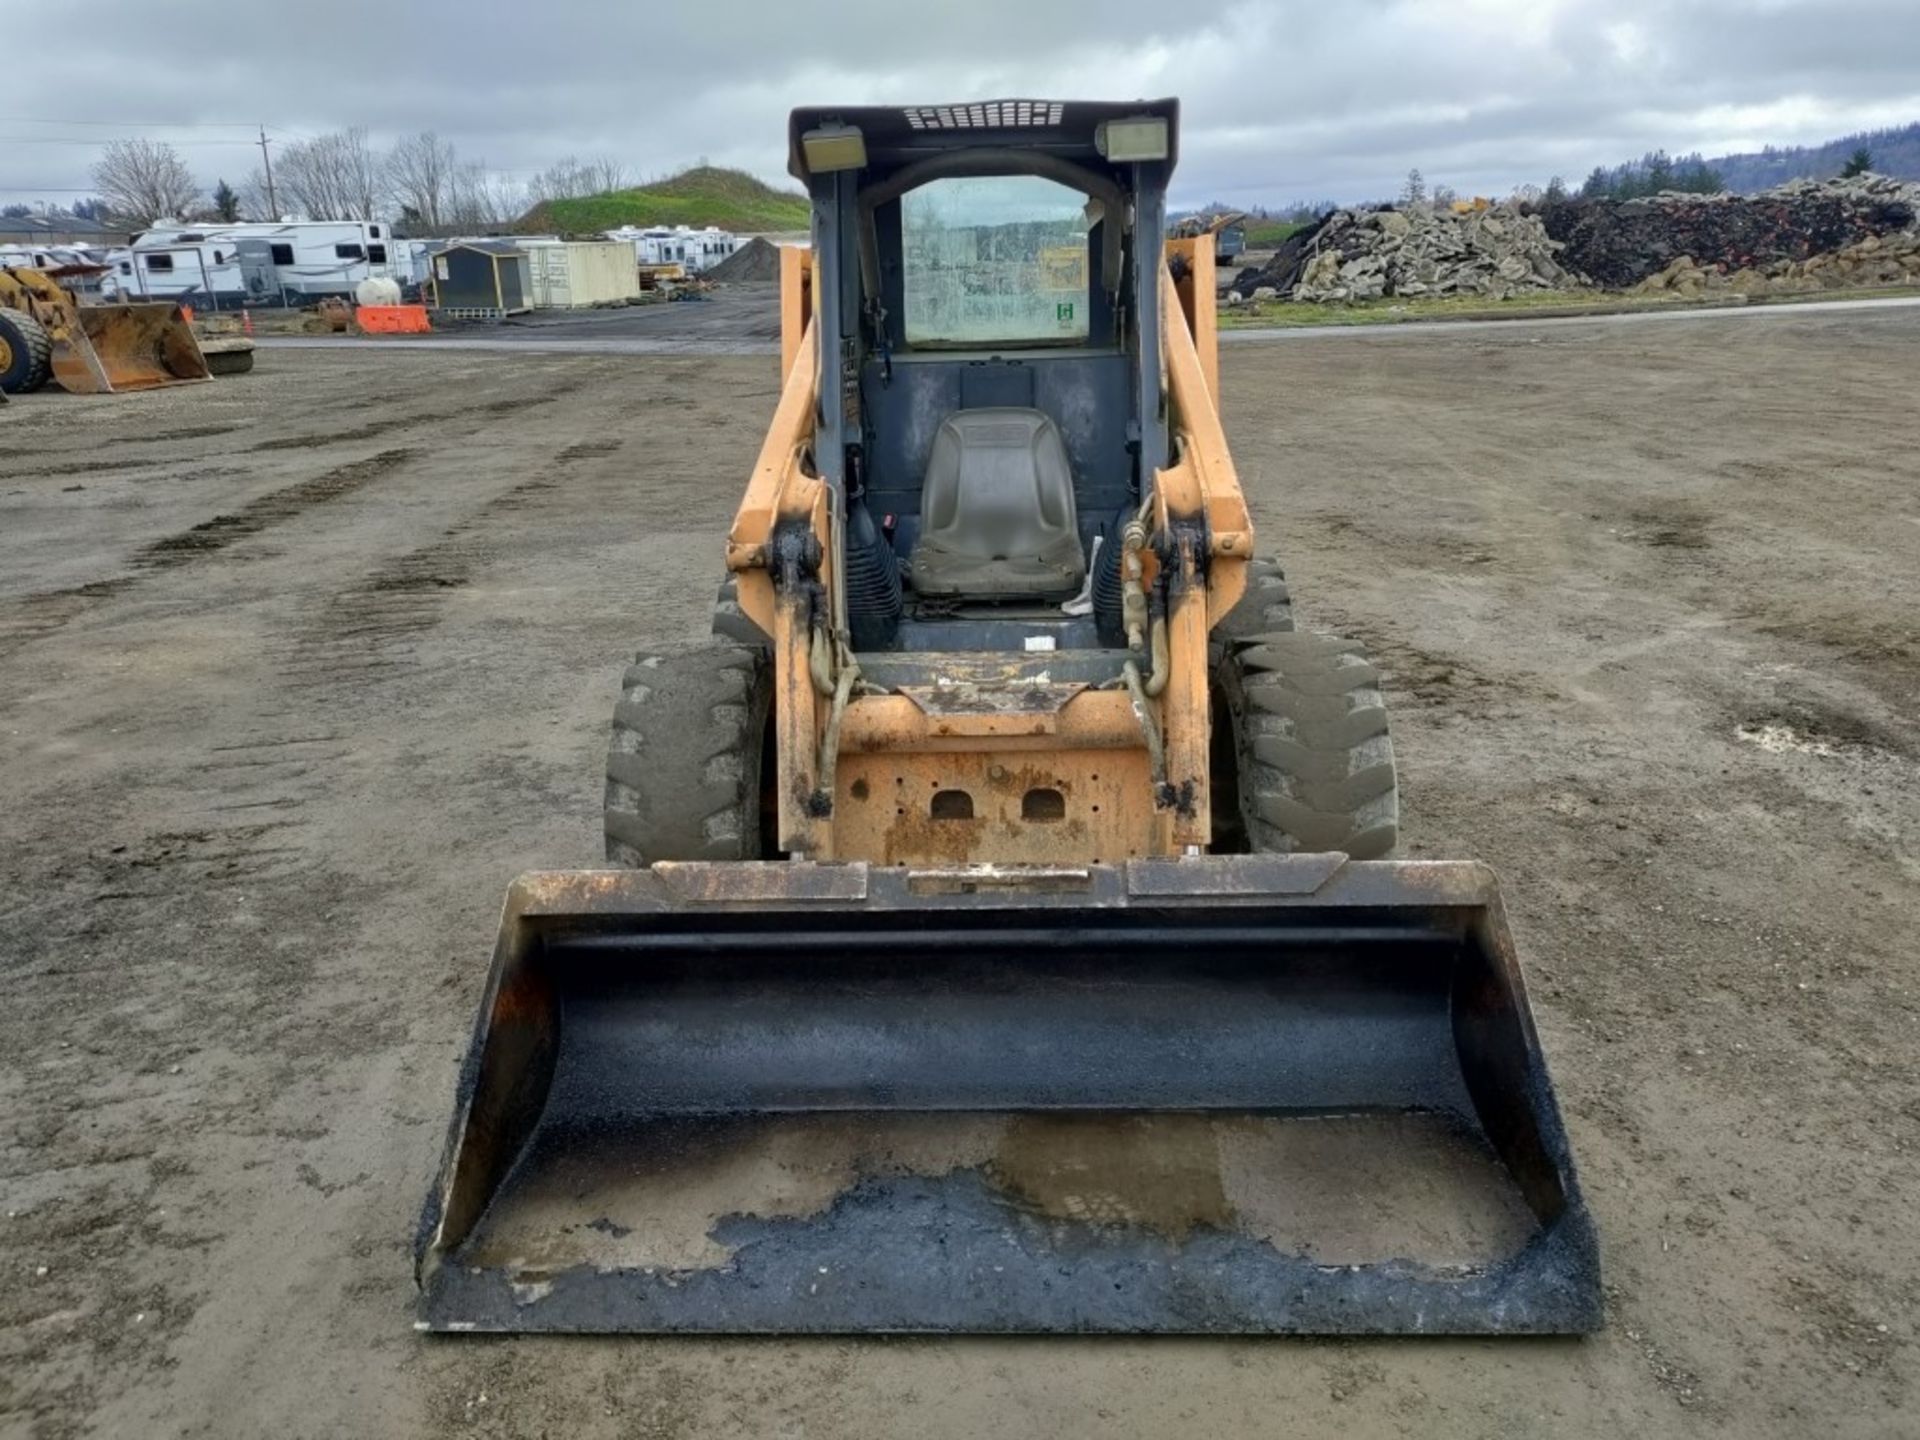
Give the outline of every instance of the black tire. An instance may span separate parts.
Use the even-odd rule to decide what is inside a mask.
[[[1289,589],[1282,566],[1272,557],[1258,556],[1247,563],[1245,590],[1240,601],[1211,632],[1215,644],[1239,642],[1274,633],[1294,631],[1295,626]]]
[[[770,644],[769,638],[741,607],[738,596],[738,577],[730,572],[722,579],[713,610],[711,632],[714,637],[742,645],[765,648]]]
[[[209,352],[204,355],[211,376],[227,376],[249,373],[254,369],[255,355],[253,350]]]
[[[771,796],[769,731],[773,699],[771,673],[763,649],[702,641],[642,652],[625,672],[621,697],[616,705],[608,754],[604,817],[606,859],[621,867],[640,868],[657,861],[739,861],[773,856],[768,800]]]
[[[1310,633],[1279,633],[1230,647],[1215,669],[1216,726],[1227,726],[1230,750],[1214,754],[1217,848],[1279,853],[1342,851],[1355,859],[1379,859],[1391,853],[1397,842],[1398,814],[1397,781],[1387,714],[1376,671],[1357,642]]]
[[[0,389],[11,394],[31,393],[44,387],[51,376],[51,340],[43,326],[32,316],[22,311],[0,308]]]

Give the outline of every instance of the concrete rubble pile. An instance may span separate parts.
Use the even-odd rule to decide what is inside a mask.
[[[1461,211],[1420,207],[1336,211],[1287,240],[1263,268],[1243,270],[1232,282],[1226,303],[1273,299],[1322,302],[1461,293],[1503,300],[1524,291],[1591,286],[1643,295],[1782,294],[1855,286],[1920,283],[1920,185],[1870,174],[1846,179],[1791,182],[1753,196],[1666,193],[1632,201],[1586,200],[1509,204]]]
[[[1685,254],[1631,288],[1629,294],[1686,298],[1727,294],[1754,296],[1800,294],[1851,287],[1920,285],[1920,228],[1883,235],[1871,235],[1838,251],[1816,254],[1802,260],[1778,260],[1766,265],[1730,269],[1722,265],[1703,265]]]
[[[1854,249],[1865,242],[1912,231],[1920,211],[1920,185],[1870,174],[1846,179],[1791,182],[1753,196],[1668,193],[1626,202],[1574,200],[1537,207],[1547,233],[1563,246],[1562,262],[1597,285],[1624,291],[1663,276],[1681,279],[1689,267],[1704,272],[1786,278],[1791,267],[1807,265],[1819,257],[1848,258],[1836,268],[1884,269],[1876,265],[1855,266]]]
[[[1318,302],[1468,293],[1498,300],[1528,290],[1562,288],[1579,283],[1558,261],[1559,245],[1547,234],[1539,219],[1517,206],[1504,204],[1461,212],[1423,207],[1332,212],[1315,226],[1290,238],[1264,269],[1243,271],[1232,284],[1229,302],[1283,296],[1297,301]]]

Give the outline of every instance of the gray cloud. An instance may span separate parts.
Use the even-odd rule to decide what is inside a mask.
[[[785,113],[794,103],[950,100],[988,95],[1113,96],[1179,94],[1186,105],[1180,197],[1251,202],[1390,194],[1410,165],[1469,194],[1584,172],[1653,147],[1713,150],[1820,140],[1856,128],[1920,118],[1920,8],[1911,0],[1258,0],[1222,9],[1131,0],[1069,5],[1040,0],[973,0],[963,5],[848,0],[817,19],[811,7],[746,0],[703,6],[619,6],[575,0],[378,3],[354,0],[296,10],[249,10],[224,0],[89,0],[83,28],[12,71],[0,118],[0,198],[61,199],[84,188],[100,142],[126,132],[174,140],[202,181],[241,180],[259,159],[233,122],[265,121],[279,140],[359,124],[379,139],[434,128],[472,158],[523,179],[565,154],[618,156],[640,175],[665,173],[702,157],[780,177]]]

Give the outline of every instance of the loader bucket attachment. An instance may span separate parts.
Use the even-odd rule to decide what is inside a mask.
[[[784,1332],[1580,1333],[1602,1319],[1597,1249],[1490,872],[1469,863],[1363,863],[1312,855],[1139,861],[1079,870],[913,872],[855,864],[659,865],[648,871],[532,874],[512,886],[445,1153],[419,1232],[420,1328],[433,1331]]]
[[[210,371],[191,328],[178,305],[167,301],[75,307],[76,325],[61,327],[54,335],[51,363],[55,380],[70,393],[106,393],[148,389],[211,379]]]

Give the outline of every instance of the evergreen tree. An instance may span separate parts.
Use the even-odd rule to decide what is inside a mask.
[[[1674,174],[1673,162],[1664,150],[1656,150],[1648,155],[1644,163],[1644,176],[1642,194],[1655,194],[1673,188]]]

